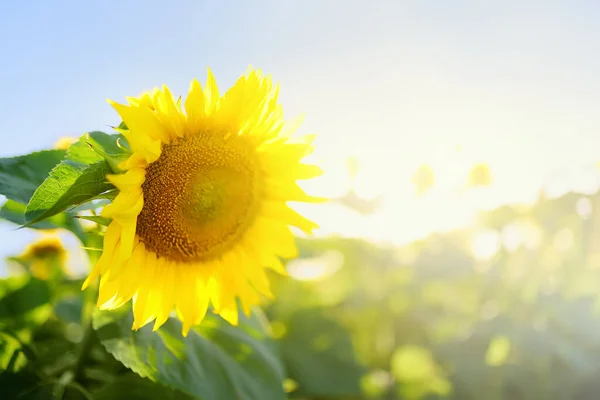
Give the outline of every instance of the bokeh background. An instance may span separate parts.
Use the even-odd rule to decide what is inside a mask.
[[[164,83],[183,95],[192,76],[204,81],[209,65],[222,89],[227,87],[252,63],[281,82],[281,101],[288,116],[307,114],[301,132],[319,134],[312,159],[326,170],[325,176],[305,185],[308,191],[332,197],[330,204],[301,210],[322,225],[314,238],[300,238],[302,257],[288,264],[292,278],[275,281],[280,300],[267,308],[275,329],[284,339],[286,357],[293,360],[298,395],[306,398],[457,399],[596,399],[600,390],[600,303],[600,194],[600,74],[600,3],[589,1],[312,1],[190,2],[11,2],[0,5],[0,111],[1,158],[50,147],[59,139],[93,130],[108,131],[120,121],[105,99],[122,100]],[[0,222],[0,257],[18,254],[38,233]],[[86,273],[76,239],[62,235],[70,250],[69,266],[76,273]],[[339,346],[339,351],[320,358],[318,349]]]

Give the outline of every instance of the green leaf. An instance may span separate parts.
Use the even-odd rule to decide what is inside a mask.
[[[21,322],[29,321],[39,324],[43,323],[49,316],[51,309],[49,304],[51,297],[50,289],[48,282],[26,277],[17,277],[0,280],[0,327],[5,326],[14,327],[19,326]]]
[[[78,216],[75,218],[81,219],[88,220],[96,223],[103,226],[107,226],[111,223],[111,219],[99,216]]]
[[[134,374],[131,374],[120,377],[103,388],[94,395],[94,400],[186,400],[193,398],[181,392],[170,389],[149,380],[140,377]]]
[[[48,176],[49,172],[65,157],[65,150],[47,150],[45,151],[35,152],[27,155],[9,158],[0,158],[0,194],[4,195],[8,198],[24,204],[27,204],[37,188]]]
[[[120,134],[115,134],[111,135],[98,131],[88,132],[85,136],[86,141],[92,148],[97,153],[103,157],[108,163],[115,174],[123,171],[118,166],[120,163],[127,160],[131,154],[126,140],[124,136]]]
[[[52,387],[50,382],[43,382],[37,375],[23,371],[18,373],[3,371],[0,375],[0,399],[38,400],[53,400],[52,391],[51,392]]]
[[[0,208],[0,218],[22,226],[26,223],[25,216],[26,205],[12,200],[7,200]],[[35,229],[50,229],[63,228],[67,227],[67,223],[68,215],[64,213],[59,213],[45,220],[30,225],[29,227]]]
[[[437,364],[432,353],[429,349],[414,345],[405,345],[396,349],[392,355],[390,362],[392,373],[400,384],[399,391],[403,396],[403,398],[425,398],[426,395],[435,394],[445,396],[449,394],[451,390],[451,383],[444,377],[444,372]]]
[[[27,361],[35,361],[37,357],[33,349],[21,339],[17,333],[4,330],[0,330],[0,371],[11,371],[15,372],[20,370],[26,365]],[[23,336],[23,331],[19,333]]]
[[[66,322],[72,322],[77,323],[81,322],[81,318],[83,307],[82,300],[82,296],[65,296],[56,302],[54,309],[55,315],[62,320]]]
[[[20,227],[26,227],[34,229],[56,229],[61,228],[66,229],[72,232],[80,239],[82,243],[85,243],[86,234],[79,223],[73,218],[73,212],[67,212],[59,213],[39,222],[26,225],[25,215],[26,209],[26,205],[17,202],[12,200],[7,200],[0,208],[0,219],[4,219],[13,223],[20,225]]]
[[[116,311],[96,311],[93,322],[101,342],[112,355],[126,366],[141,376],[202,399],[277,400],[285,399],[282,382],[284,375],[275,344],[267,334],[265,324],[255,313],[250,319],[240,315],[239,327],[232,326],[216,315],[208,315],[201,325],[193,329],[185,339],[181,335],[181,324],[177,319],[171,318],[156,332],[152,332],[152,326],[147,326],[137,331],[131,331],[133,319],[130,311],[123,307]]]
[[[324,311],[317,309],[308,309],[299,311],[292,315],[285,328],[286,333],[281,340],[281,346],[282,356],[290,377],[298,383],[298,394],[311,397],[357,396],[361,395],[360,380],[365,371],[364,367],[359,365],[354,355],[353,347],[349,333],[334,320],[327,317]]]
[[[32,332],[40,327],[51,315],[52,310],[50,304],[50,289],[47,282],[34,279],[30,279],[26,275],[0,280],[0,370],[17,371],[23,367],[28,359],[35,359],[35,354],[27,344],[31,340]]]
[[[38,188],[33,195],[27,206],[25,217],[28,224],[34,223],[66,210],[70,206],[80,204],[114,187],[106,180],[105,175],[112,172],[108,163],[89,146],[85,135],[68,149],[66,159],[53,169],[49,176]]]
[[[22,353],[20,341],[12,335],[5,334],[4,332],[0,332],[0,371],[18,371],[26,364],[26,358]]]
[[[491,366],[498,366],[503,365],[506,361],[508,357],[510,350],[511,345],[510,341],[507,337],[503,336],[496,336],[491,340],[490,344],[486,353],[486,363]]]

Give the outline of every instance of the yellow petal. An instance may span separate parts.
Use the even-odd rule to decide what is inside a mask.
[[[97,265],[92,268],[92,270],[82,285],[81,291],[82,290],[84,290],[88,288],[90,284],[98,278],[100,274],[100,269]]]
[[[173,136],[158,119],[154,111],[146,107],[127,106],[115,102],[109,101],[109,102],[121,117],[127,126],[128,130],[133,133],[136,138],[140,138],[146,136],[154,140],[158,140],[164,143],[169,143]]]
[[[217,313],[224,319],[232,325],[237,326],[239,321],[239,317],[237,307],[233,306],[228,306],[227,308],[223,308]]]
[[[244,236],[241,246],[245,251],[249,252],[249,255],[255,258],[257,263],[264,268],[268,268],[282,275],[287,275],[287,273],[282,262],[275,254],[277,250],[275,247],[265,246],[261,240],[264,236],[264,233],[259,232],[260,226],[255,224]],[[292,241],[293,251],[296,251],[295,243],[293,243],[293,236]]]
[[[156,330],[165,323],[174,307],[176,293],[178,289],[177,286],[186,284],[186,282],[178,281],[178,269],[174,262],[165,260],[164,258],[159,258],[158,261],[159,276],[157,276],[155,285],[157,286],[156,291],[160,299],[157,306],[156,319],[153,330]]]
[[[101,309],[114,309],[113,300],[117,297],[119,286],[119,282],[115,281],[108,281],[107,276],[103,276],[100,283],[99,289],[99,293],[97,301],[97,306]]]
[[[288,276],[288,273],[280,259],[272,253],[268,253],[270,254],[261,255],[262,265],[284,276]]]
[[[289,225],[297,227],[306,233],[311,234],[313,229],[319,228],[317,224],[304,217],[282,202],[264,202],[261,209],[261,215],[265,217],[277,219],[288,224]]]
[[[122,229],[120,225],[116,222],[112,222],[107,228],[105,233],[104,240],[103,251],[101,256],[96,265],[100,268],[100,274],[105,274],[111,266],[115,258],[117,245],[120,239]]]
[[[265,154],[261,154],[261,162],[270,169],[273,168],[277,169],[284,165],[286,166],[298,163],[302,158],[311,153],[313,147],[309,144],[287,143],[268,143],[259,149]]]
[[[177,307],[181,314],[183,323],[182,332],[184,338],[188,334],[192,326],[198,324],[204,317],[207,311],[209,299],[204,284],[197,274],[192,268],[180,266],[180,271],[182,282],[178,292]]]
[[[214,278],[209,281],[209,290],[211,294],[211,298],[214,308],[214,312],[222,316],[222,317],[233,325],[237,325],[237,307],[235,299],[235,292],[236,294],[234,283],[223,269],[217,272]]]
[[[217,103],[220,97],[218,88],[214,77],[210,69],[208,69],[208,74],[206,86],[204,90],[205,106],[205,113],[207,116],[212,114],[216,112]]]
[[[105,233],[103,247],[103,251],[100,257],[89,276],[84,282],[82,288],[83,289],[87,288],[92,281],[96,279],[99,275],[103,275],[107,272],[115,258],[116,249],[121,233],[121,228],[119,224],[113,221],[108,227]]]
[[[169,139],[174,139],[177,137],[183,137],[185,133],[185,117],[177,105],[170,91],[166,85],[163,85],[163,90],[158,92],[156,105],[157,109],[156,117],[162,122],[161,126],[170,128],[170,132]]]
[[[235,290],[240,297],[248,297],[248,282],[257,290],[266,296],[272,298],[273,296],[270,288],[270,284],[263,268],[258,252],[248,241],[244,241],[241,245],[231,250],[222,258],[225,265],[236,266],[242,274],[243,278],[238,273],[229,279],[234,282]]]
[[[138,277],[138,290],[133,299],[133,304],[134,322],[133,329],[138,329],[152,321],[156,317],[155,312],[155,294],[153,293],[157,280],[157,275],[159,270],[158,265],[158,259],[155,253],[146,250],[143,264],[145,273]]]
[[[106,175],[109,182],[110,182],[120,190],[123,191],[129,190],[141,187],[145,179],[145,168],[132,168],[127,171],[123,174],[113,175]]]
[[[129,191],[123,191],[118,194],[111,204],[105,206],[101,213],[102,216],[116,220],[127,221],[137,218],[143,207],[144,203],[142,189],[138,188],[139,189],[133,189]]]
[[[300,126],[303,122],[305,118],[305,114],[301,114],[297,116],[287,121],[286,121],[284,125],[280,131],[278,136],[281,138],[288,138],[294,134],[298,130]]]
[[[276,179],[267,179],[266,183],[265,194],[270,200],[279,201],[293,201],[313,203],[321,203],[327,201],[327,199],[323,197],[312,196],[305,193],[303,189],[301,189],[295,181],[288,181]]]
[[[132,256],[135,241],[135,237],[137,221],[136,219],[132,219],[127,222],[122,224],[122,231],[120,241],[120,246],[118,250],[119,253],[118,256],[120,260],[127,260]]]
[[[253,231],[253,239],[262,246],[285,258],[295,258],[298,254],[294,237],[288,226],[275,220],[260,217],[255,221],[256,227]]]
[[[143,159],[146,164],[153,162],[158,159],[161,153],[161,144],[160,140],[155,140],[146,135],[136,135],[129,130],[119,129],[114,129],[124,135],[128,143],[136,154]],[[128,160],[126,163],[132,161]]]
[[[152,95],[148,93],[144,93],[143,95],[138,98],[134,97],[127,97],[128,103],[132,106],[141,107],[145,107],[154,110],[154,106],[152,100]],[[158,89],[154,88],[153,92]]]
[[[193,79],[190,85],[189,91],[185,103],[185,108],[187,116],[187,134],[197,134],[201,129],[201,122],[205,115],[204,95],[201,84],[197,79]]]
[[[310,179],[323,175],[323,170],[319,167],[315,165],[302,164],[298,163],[293,165],[281,166],[277,168],[273,168],[271,171],[267,171],[267,173],[270,177],[281,178],[294,181],[297,180]]]
[[[133,298],[133,306],[134,321],[132,327],[133,330],[137,330],[149,323],[154,317],[151,315],[149,315],[149,311],[147,306],[149,293],[144,292],[138,292]]]
[[[134,153],[125,161],[121,162],[118,166],[119,168],[123,170],[127,170],[135,168],[143,168],[145,169],[147,167],[148,163],[144,157],[144,156],[138,153]]]

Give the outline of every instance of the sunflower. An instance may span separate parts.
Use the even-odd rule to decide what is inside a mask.
[[[301,163],[301,159],[312,151],[313,134],[292,140],[291,135],[297,128],[302,119],[284,122],[283,111],[277,100],[280,87],[252,67],[221,97],[210,69],[204,89],[194,78],[184,103],[174,97],[166,86],[136,98],[127,98],[127,105],[109,101],[122,119],[127,129],[117,129],[127,140],[133,154],[119,166],[123,173],[106,177],[121,191],[112,203],[103,209],[102,216],[113,219],[105,232],[103,253],[84,284],[84,289],[100,275],[98,306],[102,309],[115,309],[132,299],[135,330],[155,320],[154,329],[158,329],[175,309],[182,322],[184,335],[204,318],[210,302],[213,310],[234,326],[238,321],[238,299],[245,314],[249,315],[252,306],[259,303],[262,295],[272,297],[265,268],[286,274],[280,259],[296,257],[297,253],[291,225],[309,233],[318,226],[287,206],[288,201],[313,202],[322,200],[308,195],[297,184],[296,180],[312,178],[322,174],[318,167]]]
[[[64,247],[61,240],[57,236],[51,235],[46,235],[29,245],[22,254],[14,258],[21,263],[27,266],[32,276],[38,279],[45,280],[67,273],[66,263],[67,259],[67,251]]]

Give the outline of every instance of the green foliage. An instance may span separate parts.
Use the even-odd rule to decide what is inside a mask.
[[[27,344],[31,337],[33,330],[43,324],[51,316],[50,297],[50,289],[45,282],[24,276],[7,279],[0,281],[0,371],[11,371],[16,372],[22,368],[28,359],[35,359],[35,353]]]
[[[0,208],[0,218],[21,226],[26,225],[25,215],[26,205],[12,200],[7,200]],[[68,222],[69,215],[66,213],[60,213],[41,221],[29,225],[28,227],[35,229],[47,229],[68,228]]]
[[[284,375],[274,344],[267,334],[264,322],[254,313],[249,319],[241,315],[239,327],[234,327],[215,315],[209,315],[200,327],[193,329],[185,339],[181,335],[181,324],[177,319],[171,318],[157,331],[153,333],[150,326],[145,327],[136,332],[131,330],[133,319],[131,313],[126,310],[119,310],[115,312],[97,312],[94,316],[94,325],[101,342],[112,355],[139,375],[202,399],[229,399],[252,400],[256,399],[273,400],[285,398],[282,383]]]
[[[27,276],[0,280],[0,329],[4,328],[15,331],[19,329],[35,325],[41,325],[50,315],[49,303],[51,294],[47,282],[31,278],[31,280]]]
[[[4,195],[9,199],[25,204],[27,204],[39,185],[47,178],[50,171],[53,168],[65,157],[65,150],[46,150],[44,151],[36,152],[23,156],[0,159],[0,194]]]
[[[297,395],[323,397],[356,396],[360,395],[360,380],[365,371],[355,358],[353,346],[348,332],[322,309],[305,309],[292,314],[289,320],[285,322],[284,333],[281,339],[281,349],[283,358],[288,370],[289,375],[298,385]]]
[[[77,218],[94,222],[98,224],[99,225],[106,226],[110,225],[111,219],[99,216],[77,216]]]
[[[94,131],[86,134],[85,139],[88,145],[108,163],[112,171],[115,173],[122,172],[118,165],[127,160],[131,153],[126,140],[124,136],[120,134],[116,134],[111,135],[98,131]]]
[[[156,384],[149,380],[140,377],[134,374],[128,374],[120,377],[107,385],[94,395],[94,400],[184,400],[193,399],[193,398],[181,392],[170,389]]]
[[[264,304],[271,326],[258,310],[234,327],[212,313],[184,339],[181,335],[181,323],[173,317],[155,333],[150,326],[132,332],[132,314],[127,305],[116,311],[93,311],[95,299],[93,289],[81,293],[82,278],[61,274],[47,281],[31,278],[26,267],[23,275],[0,280],[0,399],[224,399],[373,400],[594,399],[600,390],[597,377],[600,372],[600,245],[600,193],[592,196],[571,193],[553,200],[541,195],[537,204],[528,208],[507,206],[481,214],[474,227],[434,235],[402,247],[370,244],[362,240],[336,238],[300,240],[300,258],[289,265],[291,272],[317,265],[324,275],[305,281],[287,277],[273,277],[276,302]],[[35,229],[67,229],[75,233],[88,251],[90,266],[96,262],[103,244],[103,229],[110,221],[95,212],[119,193],[105,180],[131,152],[122,136],[91,131],[65,151],[53,150],[0,160],[0,193],[9,198],[0,209],[0,218]],[[488,186],[492,179],[487,166],[482,163],[470,171],[470,186]],[[435,180],[432,171],[423,167],[413,180],[419,193],[427,193]],[[367,214],[376,210],[353,193],[337,201]],[[497,239],[492,252],[482,257],[473,244],[480,233]],[[358,166],[351,161],[348,169],[355,174]]]
[[[592,196],[571,193],[556,199],[540,198],[540,202],[530,207],[505,207],[482,214],[476,227],[435,235],[400,248],[372,245],[359,240],[333,239],[301,241],[301,253],[305,260],[316,259],[323,252],[338,251],[343,254],[344,266],[333,274],[312,282],[278,281],[277,301],[269,308],[273,319],[322,305],[330,310],[329,317],[338,321],[351,336],[358,359],[368,365],[369,371],[362,380],[364,397],[378,399],[551,399],[593,399],[600,388],[596,378],[600,370],[600,341],[597,333],[600,329],[600,269],[599,225],[600,193]],[[480,232],[498,233],[499,248],[489,259],[476,258],[471,243]],[[577,215],[582,203],[589,204],[591,212]]]
[[[392,355],[391,362],[391,372],[400,384],[398,389],[402,398],[411,399],[419,399],[431,394],[448,395],[451,391],[451,385],[443,375],[432,354],[428,349],[412,345],[397,348]]]
[[[82,243],[86,243],[86,234],[80,225],[73,219],[77,214],[72,210],[59,213],[35,223],[27,224],[25,219],[26,205],[9,199],[0,208],[0,218],[18,225],[21,227],[27,226],[28,228],[45,230],[46,229],[65,229],[71,231],[80,239]]]
[[[67,150],[66,158],[51,171],[50,175],[37,189],[28,203],[25,215],[27,223],[33,223],[52,216],[65,210],[69,207],[85,202],[102,193],[114,187],[107,181],[105,175],[112,172],[108,162],[95,149],[100,147],[97,141],[93,141],[95,148],[87,142],[91,141],[88,135],[84,135]]]
[[[4,399],[43,400],[52,400],[55,398],[52,395],[50,384],[46,384],[33,374],[9,372],[5,371],[0,374],[0,398]]]
[[[556,200],[543,199],[534,208],[504,208],[482,214],[476,228],[438,234],[400,248],[373,245],[363,241],[339,238],[300,240],[300,256],[302,263],[328,263],[340,256],[344,264],[318,280],[302,282],[291,278],[274,278],[275,301],[266,308],[273,330],[273,338],[259,313],[233,327],[212,314],[186,338],[181,338],[181,324],[174,318],[155,333],[148,327],[131,332],[132,312],[126,307],[113,312],[96,312],[94,319],[96,331],[87,332],[81,318],[86,312],[80,289],[81,279],[55,283],[33,280],[26,276],[2,280],[0,294],[0,384],[7,397],[38,398],[209,399],[214,398],[331,400],[368,399],[390,400],[463,399],[592,399],[600,389],[596,377],[600,371],[599,310],[600,272],[597,268],[597,211],[584,219],[574,212],[582,198],[594,205],[600,205],[600,194],[592,197],[570,194]],[[471,241],[480,231],[512,232],[505,227],[517,227],[521,237],[514,245],[501,246],[493,257],[484,261],[474,257]],[[89,246],[101,247],[101,234],[86,234]],[[566,228],[573,235],[569,248],[560,243]],[[540,229],[537,241],[530,242],[527,234]],[[284,394],[284,377],[290,381]]]
[[[501,365],[505,363],[509,353],[510,349],[510,342],[508,338],[500,336],[494,337],[490,343],[488,350],[486,354],[486,364],[493,366],[497,366]]]

